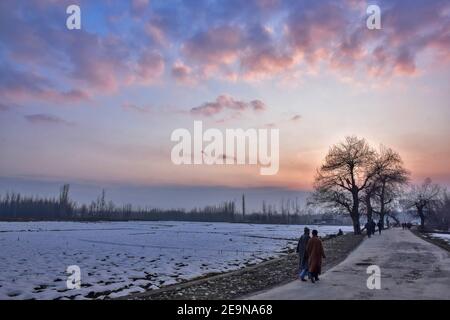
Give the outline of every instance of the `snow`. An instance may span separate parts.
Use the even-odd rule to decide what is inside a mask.
[[[0,299],[78,299],[118,297],[132,293],[155,289],[211,273],[219,273],[238,269],[283,255],[286,249],[294,247],[305,226],[281,225],[264,225],[216,223],[170,222],[102,222],[96,223],[62,222],[0,222]],[[78,265],[81,270],[81,289],[67,289],[66,282],[69,276],[65,270],[71,265]],[[337,233],[340,228],[345,232],[353,231],[350,226],[315,226],[321,236]]]
[[[438,233],[431,233],[430,236],[435,238],[439,238],[444,240],[448,242],[450,245],[450,234]]]

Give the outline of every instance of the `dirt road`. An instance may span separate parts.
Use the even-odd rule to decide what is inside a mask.
[[[249,299],[286,299],[290,300],[321,299],[450,299],[450,253],[438,247],[419,238],[410,232],[399,229],[391,229],[366,240],[341,263],[331,269],[321,276],[321,281],[316,283],[296,281],[287,284],[249,297]],[[366,272],[369,265],[376,265],[380,267],[381,273],[381,289],[368,289],[367,280],[370,275]]]

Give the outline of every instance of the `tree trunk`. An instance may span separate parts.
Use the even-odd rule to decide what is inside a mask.
[[[372,220],[373,212],[373,208],[371,204],[371,198],[370,196],[366,196],[365,203],[366,201],[367,216],[367,220],[370,221]]]
[[[425,217],[423,212],[423,208],[424,207],[420,206],[418,207],[417,207],[419,218],[420,216],[420,230],[423,231],[425,230]]]
[[[354,235],[359,235],[361,234],[361,230],[359,221],[359,217],[357,220],[353,219],[353,225],[354,231]]]
[[[384,225],[385,209],[385,183],[383,183],[382,188],[380,199],[380,213],[379,211],[380,219],[379,221],[381,224],[382,229],[384,229]]]
[[[359,202],[358,193],[353,193],[353,204],[351,217],[353,222],[354,234],[357,235],[361,234],[359,210]]]
[[[386,213],[384,211],[380,211],[379,214],[379,221],[381,224],[381,228],[384,229],[385,223],[385,219]]]

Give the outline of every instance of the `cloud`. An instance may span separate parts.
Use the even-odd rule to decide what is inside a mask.
[[[65,10],[70,1],[13,1],[0,1],[0,31],[2,71],[11,76],[11,80],[0,79],[4,85],[0,93],[12,100],[18,97],[73,103],[98,95],[112,94],[125,87],[140,85],[150,86],[163,80],[167,64],[171,76],[176,82],[190,84],[215,78],[237,81],[250,81],[308,74],[308,70],[317,69],[335,73],[339,76],[384,78],[413,75],[427,72],[427,63],[450,64],[450,2],[446,0],[421,1],[383,0],[376,1],[382,10],[382,31],[369,31],[365,26],[367,1],[351,0],[340,2],[328,0],[319,1],[257,0],[241,1],[237,0],[213,1],[206,0],[170,2],[162,1],[134,0],[127,3],[104,1],[94,7],[107,22],[110,17],[121,17],[114,23],[108,23],[99,27],[99,23],[86,23],[82,30],[68,31],[60,25],[67,17]],[[84,10],[93,10],[91,1],[79,0]]]
[[[70,122],[56,116],[48,114],[42,114],[44,113],[40,114],[25,115],[24,118],[31,123],[36,124],[42,124],[61,125],[72,126],[75,124],[72,122]]]
[[[322,1],[267,1],[262,5],[257,5],[250,0],[248,4],[236,6],[239,10],[232,9],[233,3],[223,4],[215,9],[228,19],[221,19],[213,15],[208,21],[214,27],[197,28],[194,35],[183,42],[181,54],[190,62],[192,70],[200,70],[199,74],[205,78],[211,77],[238,80],[250,80],[270,78],[289,73],[305,74],[312,68],[320,66],[326,71],[335,73],[340,77],[363,77],[367,75],[378,78],[415,75],[420,70],[417,60],[427,52],[428,63],[433,63],[433,57],[438,57],[441,63],[449,63],[450,37],[448,31],[450,27],[450,3],[444,0],[426,1],[417,0],[406,3],[400,0],[388,1],[380,0],[378,4],[382,9],[382,21],[383,29],[373,31],[366,28],[366,2],[357,0],[338,2],[326,0]],[[270,11],[265,11],[265,7],[271,7]]]
[[[7,88],[3,87],[1,94],[5,94],[14,99],[20,96],[27,96],[32,98],[54,102],[77,102],[99,94],[110,94],[125,86],[140,84],[148,85],[153,83],[164,73],[164,58],[155,47],[143,42],[135,42],[132,33],[98,32],[86,27],[79,30],[69,31],[54,21],[65,21],[66,17],[65,11],[68,1],[54,1],[44,3],[40,1],[27,1],[26,4],[12,1],[1,1],[0,6],[0,35],[2,59],[14,81],[9,81]],[[146,1],[134,1],[132,5],[136,8],[145,4]],[[112,10],[112,6],[105,3],[105,11]],[[82,2],[82,8],[89,8],[90,3]]]
[[[191,68],[180,61],[176,61],[173,66],[172,69],[172,75],[178,83],[191,84],[195,82],[195,76]]]
[[[294,115],[290,120],[290,121],[294,121],[295,122],[301,120],[302,116],[301,118],[301,115]]]
[[[395,71],[399,73],[406,74],[414,74],[416,70],[416,67],[415,60],[412,54],[408,50],[404,50],[404,51],[398,53],[398,55],[395,60]]]
[[[15,101],[23,99],[39,99],[62,103],[76,102],[89,99],[89,95],[84,91],[77,89],[72,89],[65,91],[56,87],[56,84],[38,74],[29,71],[27,72],[18,70],[8,65],[0,65],[0,96],[7,100],[11,100]]]
[[[136,72],[140,81],[147,84],[151,83],[160,78],[163,73],[165,68],[165,64],[162,55],[155,51],[144,51],[141,55],[138,61]]]
[[[157,22],[152,20],[152,21],[148,22],[145,27],[145,32],[152,40],[154,42],[161,45],[167,45],[167,42],[166,35],[164,27],[159,26]]]
[[[243,57],[241,61],[241,65],[244,72],[243,78],[248,79],[255,79],[264,78],[268,76],[271,77],[279,73],[289,71],[295,64],[296,59],[294,56],[287,54],[279,53],[272,49],[268,49],[266,50],[259,50],[251,53]]]
[[[263,111],[267,109],[266,105],[260,100],[253,100],[248,102],[237,100],[228,95],[219,95],[214,102],[207,102],[197,107],[191,108],[191,114],[197,115],[201,115],[207,117],[211,117],[215,115],[220,114],[227,111],[232,111],[235,115],[248,110],[251,110],[259,112]]]
[[[238,57],[239,51],[243,44],[243,39],[242,30],[236,26],[220,26],[200,32],[185,42],[182,48],[182,53],[191,61],[195,62],[200,65],[203,71],[208,74],[220,67],[229,65],[235,62]]]
[[[136,113],[146,114],[152,112],[152,108],[149,106],[138,106],[132,103],[131,103],[125,102],[127,103],[122,104],[122,109],[123,109],[127,111],[138,112]]]

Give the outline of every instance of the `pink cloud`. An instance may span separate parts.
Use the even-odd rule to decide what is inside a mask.
[[[327,0],[319,2],[295,2],[286,5],[289,13],[283,24],[285,33],[274,33],[271,28],[249,24],[230,24],[201,31],[184,43],[182,54],[194,64],[189,64],[195,71],[196,67],[203,69],[202,77],[220,77],[234,81],[240,79],[251,80],[276,76],[280,74],[313,68],[318,62],[341,76],[354,77],[368,72],[370,76],[379,77],[408,76],[416,74],[418,70],[416,61],[421,54],[428,49],[433,54],[438,55],[442,62],[450,61],[450,37],[447,32],[450,24],[450,3],[439,0],[431,2],[413,2],[405,11],[403,1],[380,2],[383,16],[383,31],[369,31],[365,25],[367,1],[349,0],[342,3]],[[279,10],[281,2],[268,1],[267,5]]]
[[[412,1],[406,8],[403,0],[381,1],[383,30],[369,32],[365,27],[365,1],[349,0],[342,2],[328,1],[285,1],[277,0],[247,1],[237,8],[233,1],[206,5],[205,14],[199,12],[200,5],[179,3],[179,7],[161,9],[146,0],[133,0],[127,6],[128,12],[108,11],[107,16],[120,16],[119,24],[129,23],[132,31],[119,31],[113,27],[105,32],[86,29],[70,33],[55,22],[64,15],[63,7],[71,1],[29,1],[25,3],[12,1],[0,1],[0,21],[5,28],[0,28],[0,39],[2,43],[2,56],[8,66],[18,66],[28,74],[22,83],[9,84],[0,89],[2,95],[12,97],[35,97],[39,99],[74,102],[94,96],[115,93],[123,87],[137,85],[151,85],[163,78],[167,64],[172,66],[169,71],[176,82],[190,84],[213,77],[232,81],[264,79],[281,75],[285,77],[306,74],[310,70],[324,66],[324,70],[348,77],[364,74],[382,78],[420,74],[427,67],[417,63],[421,56],[436,64],[450,63],[450,3],[444,0],[426,1]],[[113,3],[107,2],[104,10],[115,9]],[[143,23],[141,13],[150,18]]]
[[[407,51],[404,51],[399,53],[395,60],[394,71],[397,73],[402,74],[413,75],[416,71],[416,67],[415,63],[414,58],[411,53]]]
[[[168,40],[166,38],[165,31],[158,25],[152,21],[148,23],[147,23],[145,27],[145,33],[156,43],[162,45],[167,45]]]
[[[89,99],[89,94],[83,90],[75,89],[63,90],[59,89],[49,80],[35,73],[22,71],[6,66],[0,67],[0,95],[3,99],[16,101],[19,100],[33,100],[35,99],[44,100],[61,103],[71,103]]]
[[[243,44],[243,38],[241,29],[233,26],[223,26],[210,29],[205,32],[198,34],[184,43],[182,50],[183,54],[190,60],[201,64],[205,72],[214,70],[223,65],[229,65],[236,61],[239,55],[239,51]]]
[[[191,108],[191,113],[195,115],[200,115],[204,116],[209,117],[219,114],[228,110],[232,111],[239,114],[244,111],[251,110],[259,112],[263,111],[267,109],[266,105],[260,100],[253,100],[248,102],[237,100],[228,95],[222,95],[218,96],[214,102],[208,102],[201,105],[197,107]]]
[[[70,103],[88,99],[92,96],[99,94],[110,94],[116,92],[122,87],[137,84],[152,84],[164,73],[164,59],[158,50],[142,46],[131,48],[128,42],[131,38],[111,33],[103,34],[91,33],[86,29],[68,32],[66,29],[54,24],[55,19],[65,15],[65,1],[46,2],[34,1],[27,2],[27,6],[12,1],[0,3],[0,19],[10,28],[0,30],[0,40],[5,43],[4,52],[9,68],[17,63],[21,65],[22,79],[1,89],[1,94],[11,99],[20,98],[34,98],[44,100]],[[133,1],[132,6],[137,9],[148,4],[148,1]],[[24,10],[30,13],[37,13],[36,19],[25,19]],[[57,79],[50,78],[49,74],[57,74]],[[47,20],[41,19],[41,15],[49,18]]]
[[[193,71],[190,67],[179,61],[176,61],[173,66],[172,69],[172,75],[178,83],[191,84],[195,82],[195,74],[194,76]]]
[[[297,61],[294,55],[277,53],[272,47],[268,49],[261,50],[254,52],[252,52],[242,58],[241,63],[242,68],[246,79],[256,79],[267,76],[272,76],[277,74],[281,72],[285,72],[293,67]]]
[[[152,83],[161,77],[164,72],[165,67],[165,63],[162,55],[155,51],[144,51],[141,55],[139,59],[137,65],[136,72],[139,81],[145,83],[143,84],[148,84]]]

